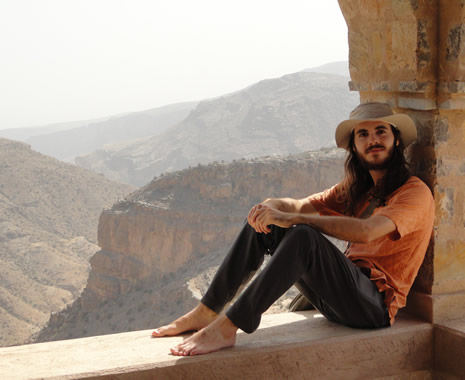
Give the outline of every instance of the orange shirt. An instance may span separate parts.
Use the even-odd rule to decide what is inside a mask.
[[[380,292],[385,292],[385,303],[388,307],[390,318],[392,324],[399,309],[405,306],[407,296],[422,263],[431,237],[434,219],[434,201],[430,190],[418,177],[412,176],[407,182],[396,190],[387,198],[385,206],[380,206],[374,210],[373,215],[382,215],[391,219],[396,226],[396,231],[390,234],[377,239],[369,243],[351,243],[347,257],[360,267],[368,267],[371,271],[371,279],[376,285]],[[316,194],[311,197],[311,203],[321,215],[343,215],[344,203],[337,197],[336,190],[337,185],[321,193]],[[367,198],[361,206],[357,208],[356,216],[360,215],[369,203]]]

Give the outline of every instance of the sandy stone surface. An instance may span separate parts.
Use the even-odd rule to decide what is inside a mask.
[[[319,314],[312,312],[286,313],[264,316],[260,328],[253,334],[239,333],[236,346],[212,354],[186,358],[178,358],[169,354],[169,348],[182,341],[185,337],[150,338],[151,330],[133,332],[5,348],[0,348],[0,378],[21,379],[62,377],[71,378],[150,371],[154,374],[170,374],[170,379],[178,375],[189,374],[189,367],[202,371],[206,378],[211,378],[216,370],[223,370],[233,371],[237,368],[250,374],[261,369],[267,372],[271,369],[269,360],[276,360],[276,370],[287,372],[284,363],[290,360],[291,365],[296,365],[289,356],[295,351],[297,361],[310,352],[313,357],[313,371],[322,371],[336,358],[341,356],[346,358],[337,371],[344,370],[344,366],[362,351],[366,354],[365,358],[358,357],[357,362],[361,369],[361,373],[382,355],[388,353],[394,356],[388,360],[395,364],[399,360],[403,360],[403,371],[425,370],[426,362],[432,358],[427,354],[419,354],[420,346],[432,339],[432,328],[429,324],[411,319],[399,320],[394,327],[375,330],[361,330],[349,328],[329,322]],[[257,369],[250,366],[255,361]],[[187,378],[194,377],[191,371]]]

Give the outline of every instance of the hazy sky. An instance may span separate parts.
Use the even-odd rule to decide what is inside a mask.
[[[196,100],[220,95],[237,90],[265,78],[276,77],[329,62],[348,60],[347,28],[336,0],[233,0],[0,0],[0,129],[16,127],[43,125],[48,123],[86,119],[151,108],[176,102]]]

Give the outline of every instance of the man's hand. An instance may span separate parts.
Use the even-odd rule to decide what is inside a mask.
[[[272,202],[265,201],[261,203],[254,206],[250,211],[247,218],[248,222],[255,231],[259,233],[264,233],[266,234],[271,232],[269,225],[276,225],[284,228],[288,228],[294,224],[293,221],[292,214],[281,211],[271,206]]]

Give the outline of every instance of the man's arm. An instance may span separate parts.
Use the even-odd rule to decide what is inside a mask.
[[[312,226],[324,233],[337,238],[353,242],[366,243],[393,232],[396,230],[396,226],[392,220],[385,216],[379,215],[373,215],[366,219],[343,216],[323,216],[311,214],[299,213],[289,213],[274,209],[266,205],[262,205],[253,215],[251,226],[258,232],[269,233],[270,230],[268,226],[273,224],[282,227],[287,228],[295,224],[307,224]]]
[[[249,213],[247,218],[249,223],[257,232],[261,232],[265,233],[266,229],[262,226],[256,223],[256,219],[259,214],[261,209],[266,206],[266,207],[290,214],[299,214],[303,213],[307,214],[316,213],[316,209],[312,205],[310,201],[310,196],[302,199],[286,198],[267,198],[262,202],[252,207]]]
[[[366,219],[343,216],[322,216],[300,215],[295,218],[298,222],[292,224],[308,224],[314,227],[324,233],[343,240],[360,243],[367,243],[386,235],[396,231],[396,226],[392,220],[385,216],[379,215],[373,215]]]
[[[312,205],[310,201],[310,196],[302,199],[286,198],[269,198],[260,203],[262,205],[266,205],[281,211],[291,213],[316,213],[316,209]]]

